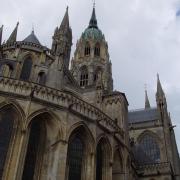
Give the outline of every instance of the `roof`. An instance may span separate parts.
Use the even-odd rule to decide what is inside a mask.
[[[34,31],[32,31],[30,35],[23,40],[25,42],[30,42],[36,44],[41,45],[39,41],[34,33]]]
[[[148,108],[144,109],[137,110],[131,111],[129,111],[128,115],[128,119],[129,123],[138,123],[150,121],[158,119],[158,112],[157,108]]]

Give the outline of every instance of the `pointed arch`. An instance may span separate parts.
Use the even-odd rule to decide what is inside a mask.
[[[46,73],[44,71],[40,71],[38,74],[37,80],[37,84],[38,83],[42,85],[45,85],[46,81]]]
[[[4,102],[0,104],[0,179],[6,176],[7,170],[11,163],[11,158],[10,158],[13,153],[16,137],[17,133],[21,131],[21,128],[19,128],[22,121],[22,117],[18,108],[11,103]]]
[[[84,87],[88,85],[88,79],[89,73],[88,75],[88,70],[87,66],[82,66],[80,69],[80,82],[79,83],[81,87]]]
[[[85,124],[81,122],[74,125],[71,128],[68,134],[68,148],[66,166],[66,174],[67,180],[71,180],[75,179],[80,180],[86,179],[92,177],[93,177],[93,161],[92,156],[94,153],[94,139],[88,128]]]
[[[138,144],[140,149],[144,154],[144,156],[146,156],[145,160],[143,162],[139,162],[140,164],[159,163],[161,160],[160,143],[160,139],[154,132],[147,130],[145,131],[139,135],[138,139],[136,140],[138,140]]]
[[[100,56],[100,45],[98,41],[95,45],[94,52],[94,56]]]
[[[112,175],[112,180],[116,180],[123,179],[124,175],[124,166],[123,161],[122,154],[119,148],[116,148],[113,155],[113,160]]]
[[[91,52],[90,44],[91,43],[87,42],[85,44],[84,54],[85,56],[89,56]]]
[[[20,76],[20,80],[27,81],[30,79],[32,69],[33,63],[32,56],[30,55],[26,55],[24,58],[22,67]]]
[[[43,164],[44,164],[46,158],[48,159],[49,157],[45,152],[46,149],[52,148],[52,145],[59,141],[63,139],[63,134],[61,125],[61,121],[59,119],[53,112],[46,109],[42,109],[34,112],[28,117],[26,126],[27,128],[28,135],[27,140],[26,153],[24,161],[24,165],[22,179],[25,180],[38,179],[38,178],[42,173],[41,174]]]
[[[96,179],[98,180],[102,180],[111,179],[112,174],[111,170],[112,154],[112,148],[110,143],[107,137],[101,137],[98,141],[96,148]]]

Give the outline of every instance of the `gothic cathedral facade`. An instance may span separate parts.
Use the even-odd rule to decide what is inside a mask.
[[[145,108],[133,111],[128,111],[128,102],[125,94],[119,91],[113,91],[112,65],[109,57],[108,48],[108,44],[103,33],[98,26],[94,7],[88,27],[85,29],[77,43],[73,58],[70,60],[72,41],[72,31],[69,24],[68,7],[60,26],[55,29],[51,49],[41,44],[33,30],[28,37],[21,41],[17,41],[18,24],[6,42],[2,43],[3,26],[0,29],[0,179],[3,180],[180,180],[180,161],[175,138],[173,127],[170,116],[167,109],[166,97],[158,76],[157,83],[157,91],[156,96],[157,106],[151,108],[146,91],[145,95]]]

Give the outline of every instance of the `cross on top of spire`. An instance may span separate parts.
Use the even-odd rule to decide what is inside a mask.
[[[89,27],[87,28],[94,28],[98,29],[96,16],[95,9],[95,0],[92,2],[94,2],[93,5],[93,10],[91,18],[89,23]]]

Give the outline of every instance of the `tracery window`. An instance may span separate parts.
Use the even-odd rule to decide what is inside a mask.
[[[98,42],[95,46],[94,53],[95,56],[100,56],[100,46]]]
[[[86,56],[90,55],[90,51],[91,52],[89,43],[86,43],[85,48],[85,53],[84,51],[85,56]]]
[[[140,142],[140,146],[146,155],[146,157],[147,155],[149,159],[149,163],[159,163],[160,161],[160,149],[154,137],[150,135],[146,134],[148,135],[146,135],[142,138]]]
[[[88,85],[88,71],[86,67],[84,67],[81,69],[80,80],[80,86],[83,87]]]
[[[5,164],[7,154],[9,147],[10,142],[13,130],[14,123],[14,119],[12,110],[10,108],[6,108],[1,112],[0,117],[0,179],[2,178],[4,166]]]
[[[44,85],[46,81],[46,76],[45,72],[40,72],[38,75],[38,77],[37,82],[42,85]]]
[[[25,81],[29,80],[31,74],[32,66],[33,63],[31,58],[29,57],[25,59],[23,65],[21,72],[20,79]]]
[[[41,129],[41,121],[34,120],[31,125],[30,133],[29,138],[28,145],[27,149],[26,156],[25,160],[23,173],[22,180],[30,180],[34,179],[35,169],[38,156],[38,152],[40,145],[39,147],[40,141],[40,133],[42,132]]]
[[[80,137],[79,136],[75,136],[72,140],[73,141],[70,141],[68,149],[68,169],[69,167],[68,174],[68,180],[81,180],[82,164],[84,149],[84,145]]]

